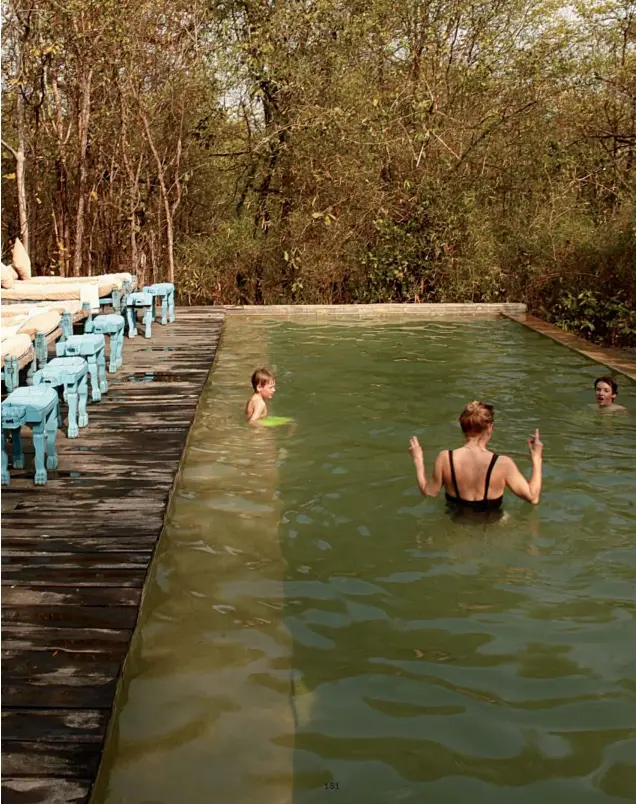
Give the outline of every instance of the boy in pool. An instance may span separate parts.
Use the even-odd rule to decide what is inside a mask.
[[[606,376],[595,379],[594,385],[596,400],[599,411],[605,412],[624,411],[628,410],[624,406],[616,404],[614,401],[618,392],[618,385],[614,378]]]
[[[268,416],[266,400],[271,399],[275,392],[275,376],[265,368],[261,368],[254,371],[251,377],[251,382],[254,392],[246,404],[245,409],[245,417],[248,423],[254,423]]]

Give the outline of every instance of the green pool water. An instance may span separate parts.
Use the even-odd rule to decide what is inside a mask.
[[[604,369],[512,321],[318,322],[241,319],[227,319],[218,358],[202,397],[163,534],[149,576],[92,803],[116,804],[321,804],[328,801],[375,803],[604,804],[636,800],[636,415],[600,415],[593,407],[592,382]],[[534,508],[506,494],[507,521],[486,525],[451,521],[441,499],[423,499],[417,490],[407,443],[417,433],[429,466],[437,450],[462,444],[456,417],[472,398],[496,405],[494,450],[513,456],[528,475],[527,435],[539,426],[544,442],[544,490],[540,505]],[[269,410],[294,422],[268,430],[242,423],[251,371],[262,364],[276,372],[278,390]],[[635,384],[623,378],[618,401],[636,410]]]

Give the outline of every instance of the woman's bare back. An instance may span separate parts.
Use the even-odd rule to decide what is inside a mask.
[[[507,459],[501,457],[494,463],[489,480],[487,496],[485,496],[487,474],[495,453],[488,450],[465,446],[452,451],[452,458],[455,474],[457,490],[453,482],[450,451],[446,451],[443,472],[443,482],[446,493],[454,497],[458,495],[463,501],[479,501],[485,498],[491,500],[499,498],[503,495],[506,483],[505,463]]]

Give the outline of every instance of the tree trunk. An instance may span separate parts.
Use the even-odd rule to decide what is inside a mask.
[[[28,254],[29,252],[29,230],[27,204],[25,170],[25,143],[24,120],[24,102],[21,88],[18,86],[17,104],[18,148],[16,156],[16,175],[20,230],[21,240]]]
[[[75,237],[73,260],[73,276],[81,276],[85,222],[87,169],[88,135],[90,117],[91,87],[93,68],[83,75],[80,90],[80,101],[78,115],[78,132],[79,148],[78,171],[78,201],[76,218]]]
[[[174,267],[174,213],[179,203],[181,191],[179,177],[180,161],[182,146],[182,139],[180,135],[177,147],[175,182],[177,193],[174,203],[170,205],[169,192],[166,184],[165,167],[160,156],[151,133],[147,115],[140,108],[140,115],[149,145],[155,160],[163,205],[166,219],[168,254],[168,281],[174,283],[175,272]],[[183,124],[183,111],[181,120]]]
[[[55,116],[53,126],[57,142],[58,152],[54,162],[56,182],[55,204],[53,212],[53,216],[56,223],[56,239],[58,251],[58,262],[61,276],[66,277],[69,273],[69,263],[71,247],[70,219],[68,181],[68,170],[66,154],[66,147],[70,133],[70,124],[65,135],[62,107],[56,74],[51,74],[51,88],[53,96],[55,109]]]
[[[15,160],[16,164],[16,176],[18,207],[20,230],[20,238],[27,252],[29,251],[29,232],[27,212],[25,175],[24,163],[25,164],[23,137],[21,137],[22,147],[19,146],[17,151],[2,139],[2,145],[11,153]]]

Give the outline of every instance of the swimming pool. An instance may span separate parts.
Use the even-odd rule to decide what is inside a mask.
[[[592,407],[592,382],[602,367],[509,320],[373,322],[266,320],[229,317],[213,371],[200,404],[165,527],[150,574],[93,800],[113,804],[229,802],[314,804],[334,795],[346,802],[603,802],[636,801],[636,424],[633,416],[600,416]],[[440,501],[420,497],[407,448],[410,434],[418,434],[429,466],[438,449],[461,443],[456,417],[471,398],[494,403],[497,413],[492,448],[513,456],[527,475],[527,435],[539,426],[545,444],[543,501],[535,508],[506,495],[507,521],[487,526],[452,522]],[[252,369],[263,363],[278,375],[272,413],[294,418],[296,426],[262,430],[241,422]],[[623,379],[619,401],[634,406],[634,383]]]

